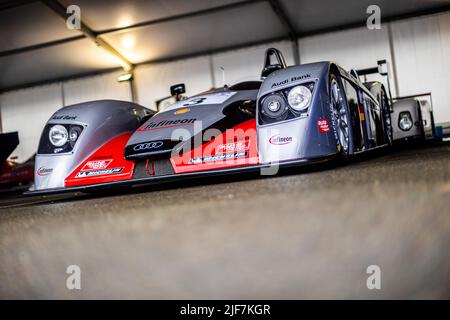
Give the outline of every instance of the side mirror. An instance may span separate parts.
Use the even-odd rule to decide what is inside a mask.
[[[173,85],[170,87],[170,89],[171,96],[178,96],[185,93],[186,92],[185,88],[185,84],[183,83],[179,84]]]

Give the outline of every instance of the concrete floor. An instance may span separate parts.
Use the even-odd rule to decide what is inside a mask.
[[[343,166],[326,167],[269,178],[176,187],[97,197],[64,195],[53,198],[4,198],[0,200],[0,298],[119,298],[222,299],[397,298],[450,298],[450,143],[433,146],[404,150],[378,155]],[[66,266],[75,264],[81,267],[81,290],[66,289]],[[381,290],[369,290],[366,286],[368,265],[378,265],[381,269]]]

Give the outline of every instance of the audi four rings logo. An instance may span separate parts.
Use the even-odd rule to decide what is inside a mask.
[[[151,142],[140,144],[137,145],[133,147],[133,150],[136,151],[151,149],[156,149],[162,146],[163,144],[163,142],[161,141],[157,141],[155,142]]]

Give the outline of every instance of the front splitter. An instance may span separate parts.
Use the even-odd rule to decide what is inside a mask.
[[[27,191],[22,194],[28,196],[34,196],[75,192],[86,192],[86,193],[98,190],[110,189],[122,187],[137,187],[147,185],[153,185],[188,180],[199,178],[221,176],[242,173],[249,173],[261,171],[261,175],[275,175],[279,171],[273,172],[274,169],[279,168],[298,167],[315,164],[325,163],[335,158],[335,153],[318,158],[295,160],[291,160],[275,163],[244,166],[223,169],[186,173],[167,175],[155,176],[112,182],[97,184],[78,186],[63,188],[56,188]]]

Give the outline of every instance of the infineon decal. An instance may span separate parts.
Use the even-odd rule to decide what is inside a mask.
[[[269,142],[270,144],[277,145],[281,145],[290,144],[293,140],[293,138],[288,136],[286,137],[278,135],[273,135],[275,136],[270,137]]]
[[[37,171],[37,174],[40,176],[46,176],[52,173],[53,172],[53,168],[40,167]]]
[[[121,168],[115,168],[99,170],[87,171],[82,171],[76,174],[75,178],[84,178],[89,177],[102,175],[106,175],[120,173],[123,169],[123,167],[119,167]]]
[[[156,121],[151,121],[147,123],[146,123],[137,130],[139,131],[147,131],[161,129],[171,127],[184,126],[191,125],[198,119],[194,118],[186,118],[184,119],[179,119],[173,120],[163,119]]]

